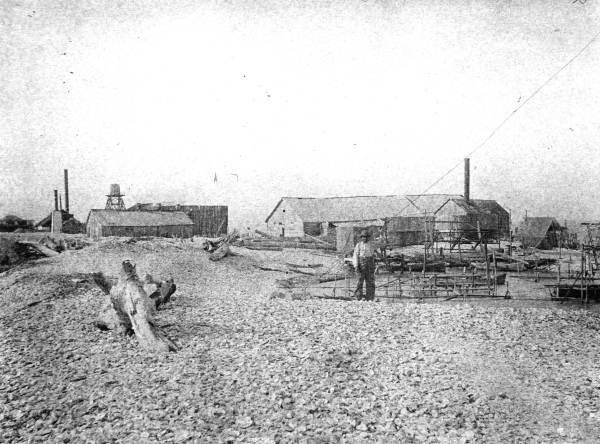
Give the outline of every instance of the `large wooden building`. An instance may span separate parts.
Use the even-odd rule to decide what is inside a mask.
[[[455,239],[458,233],[464,240],[477,238],[480,233],[488,238],[498,239],[508,236],[510,231],[510,214],[494,200],[467,199],[459,195],[437,194],[423,195],[358,196],[350,197],[312,198],[282,197],[266,219],[267,231],[272,235],[283,237],[300,237],[306,235],[328,237],[335,240],[337,227],[349,232],[350,226],[363,227],[379,227],[401,244],[408,243],[419,243],[424,239],[425,231],[435,232],[439,236]]]
[[[223,205],[188,205],[157,203],[137,203],[127,210],[129,211],[152,211],[175,212],[183,212],[191,219],[194,225],[193,232],[193,236],[216,237],[227,235],[228,229],[228,207]]]
[[[136,237],[150,236],[163,237],[176,237],[187,238],[192,237],[194,224],[190,218],[183,212],[141,211],[128,211],[97,209],[91,209],[86,222],[86,232],[89,237],[96,239],[109,236]]]
[[[306,234],[315,236],[326,235],[339,223],[358,222],[356,223],[376,222],[384,218],[396,216],[411,205],[404,196],[390,195],[392,196],[361,196],[320,198],[282,197],[266,219],[267,230],[270,234],[283,237],[300,237]]]

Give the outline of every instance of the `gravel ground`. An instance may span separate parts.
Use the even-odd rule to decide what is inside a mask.
[[[236,249],[239,255],[214,263],[194,244],[163,240],[128,243],[111,239],[0,274],[0,442],[344,442],[598,442],[600,438],[600,365],[598,361],[600,315],[594,311],[557,305],[536,306],[484,303],[418,303],[396,304],[318,300],[271,299],[275,279],[283,273],[256,270],[253,264],[311,261],[333,268],[333,259],[302,251],[267,252]],[[158,321],[181,348],[179,352],[157,356],[138,349],[135,339],[97,330],[92,324],[102,302],[102,292],[89,282],[88,273],[98,270],[115,277],[123,259],[136,261],[138,272],[164,278],[172,276],[178,287],[173,301],[157,314]]]

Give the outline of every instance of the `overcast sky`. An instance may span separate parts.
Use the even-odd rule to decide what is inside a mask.
[[[229,205],[232,226],[262,222],[281,196],[331,196],[420,193],[478,146],[503,120],[590,41],[600,30],[598,1],[549,0],[503,1],[205,1],[3,0],[0,7],[0,216],[9,213],[38,220],[53,208],[53,189],[63,190],[63,169],[69,169],[71,210],[84,222],[90,208],[103,208],[111,182],[120,184],[128,206],[136,202],[168,202]],[[519,219],[526,208],[530,215],[553,215],[559,218],[600,219],[600,41],[594,41],[580,56],[554,78],[471,157],[471,197],[496,199]],[[462,194],[462,164],[429,192]]]

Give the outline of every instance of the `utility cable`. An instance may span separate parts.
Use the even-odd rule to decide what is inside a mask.
[[[549,83],[574,61],[595,41],[600,37],[600,30],[570,59],[556,71],[545,81],[537,88],[516,108],[505,117],[500,124],[496,126],[486,138],[476,147],[464,157],[468,157],[472,155],[484,146],[509,120],[524,106],[532,99]],[[463,162],[460,161],[438,179],[426,188],[423,192],[416,196],[415,201],[430,190],[453,171]]]

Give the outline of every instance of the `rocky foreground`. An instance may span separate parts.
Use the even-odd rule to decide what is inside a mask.
[[[107,241],[76,251],[72,251],[0,274],[0,442],[298,442],[598,442],[600,438],[600,315],[585,309],[564,309],[549,302],[547,307],[503,304],[465,303],[397,304],[317,300],[272,299],[273,283],[282,273],[257,270],[253,265],[261,261],[289,260],[293,252],[258,252],[237,248],[239,255],[210,263],[205,252],[193,245],[164,241],[130,243]],[[102,293],[87,276],[96,270],[115,276],[123,259],[135,260],[139,272],[174,278],[178,288],[171,303],[158,313],[157,321],[181,349],[175,354],[152,354],[140,350],[135,339],[97,330],[93,323],[102,303]]]

